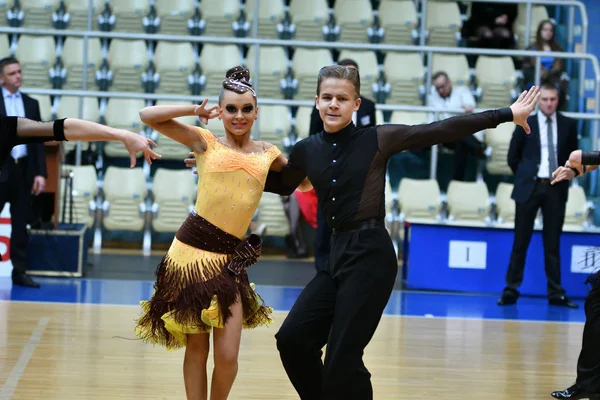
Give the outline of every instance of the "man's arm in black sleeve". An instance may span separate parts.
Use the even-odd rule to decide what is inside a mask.
[[[482,130],[496,128],[499,124],[513,121],[512,110],[508,107],[500,109],[486,111],[478,113],[455,116],[428,124],[415,125],[391,124],[377,126],[379,148],[383,155],[387,157],[408,149],[422,148],[445,142],[453,142],[464,137],[472,135]]]

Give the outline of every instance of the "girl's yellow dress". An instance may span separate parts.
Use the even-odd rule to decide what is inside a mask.
[[[167,253],[157,268],[154,292],[150,300],[141,302],[143,313],[137,321],[136,335],[148,343],[164,345],[168,350],[186,346],[187,334],[210,332],[211,328],[222,328],[231,314],[229,309],[239,294],[244,314],[243,328],[250,328],[271,323],[272,309],[264,305],[261,298],[254,290],[254,285],[249,283],[244,267],[237,275],[228,268],[238,260],[247,267],[255,262],[260,252],[260,239],[254,236],[252,242],[244,238],[260,200],[271,164],[281,153],[275,145],[258,153],[245,153],[234,150],[222,143],[208,130],[196,128],[208,145],[205,153],[195,153],[199,178],[197,199],[194,209],[177,233]],[[250,252],[253,256],[244,259]]]

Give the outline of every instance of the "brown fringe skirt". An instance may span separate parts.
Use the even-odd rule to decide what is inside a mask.
[[[249,282],[245,269],[257,262],[261,251],[261,242],[259,236],[251,235],[243,241],[238,238],[223,231],[200,216],[192,212],[178,231],[168,252],[157,267],[154,291],[151,300],[140,302],[144,313],[137,321],[136,336],[147,342],[161,345],[169,349],[185,347],[188,334],[207,333],[213,328],[222,328],[231,316],[230,306],[239,299],[242,305],[243,315],[243,327],[247,329],[271,323],[272,308],[264,306],[262,299],[254,290],[254,285]]]

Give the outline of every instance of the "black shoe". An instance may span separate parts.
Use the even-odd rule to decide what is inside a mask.
[[[508,305],[512,305],[516,304],[517,301],[519,296],[519,292],[513,289],[507,288],[506,288],[498,302],[498,305],[503,306]]]
[[[600,393],[588,392],[581,388],[576,384],[562,391],[551,392],[552,397],[559,399],[569,399],[576,400],[581,399],[600,400]]]
[[[575,303],[570,301],[566,296],[560,296],[562,297],[555,298],[551,298],[549,299],[549,303],[550,305],[566,307],[571,308],[577,308],[580,306],[579,305]]]
[[[17,275],[13,276],[12,281],[13,285],[20,286],[36,288],[40,288],[40,284],[36,282],[29,276],[25,274],[19,274],[21,275]]]

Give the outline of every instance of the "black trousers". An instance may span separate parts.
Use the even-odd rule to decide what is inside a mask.
[[[469,153],[479,159],[485,156],[484,155],[485,145],[473,136],[468,136],[454,142],[445,144],[449,148],[454,149],[454,165],[453,180],[464,181],[465,179]]]
[[[586,321],[584,327],[582,345],[577,365],[577,378],[576,383],[581,387],[587,391],[594,392],[600,392],[600,273],[597,273],[591,277],[592,289],[588,295],[585,302],[585,307]]]
[[[506,287],[503,295],[512,296],[518,295],[517,289],[522,284],[527,251],[530,244],[534,226],[534,222],[539,208],[541,207],[543,219],[543,237],[545,268],[547,279],[547,294],[549,298],[558,298],[566,294],[561,284],[560,257],[560,238],[565,215],[566,201],[564,192],[557,187],[538,181],[528,201],[524,203],[516,203],[515,216],[514,241],[508,269],[506,275]]]
[[[328,225],[319,205],[317,208],[317,228],[315,236],[315,267],[317,272],[328,270],[330,253],[331,230]]]
[[[10,163],[10,169],[6,182],[0,182],[0,212],[8,201],[10,204],[11,224],[10,255],[11,262],[13,265],[12,277],[26,273],[27,265],[27,251],[29,239],[27,229],[27,221],[31,212],[31,187],[28,183],[26,175],[26,159],[17,164]]]
[[[333,233],[331,240],[331,255],[329,269],[318,272],[311,282],[305,287],[276,335],[277,345],[283,365],[290,380],[302,400],[358,399],[369,400],[374,397],[369,373],[362,360],[364,350],[370,341],[378,325],[393,288],[398,269],[396,256],[388,232],[383,228],[372,228],[363,230],[343,233]],[[322,360],[322,349],[327,344],[327,349],[324,364]]]

